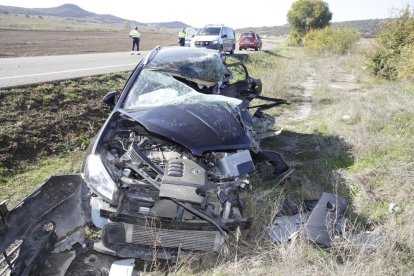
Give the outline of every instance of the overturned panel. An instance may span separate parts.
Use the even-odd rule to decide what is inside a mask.
[[[299,233],[303,226],[309,218],[310,213],[304,213],[302,214],[298,214],[291,216],[285,216],[276,218],[272,226],[270,226],[267,230],[268,233],[273,242],[280,243],[284,243],[293,240]]]
[[[322,247],[330,247],[333,235],[334,235],[337,228],[337,224],[343,216],[345,211],[349,204],[347,200],[332,194],[327,193],[323,193],[317,204],[310,215],[307,221],[303,230],[303,236],[306,238]]]
[[[280,243],[288,242],[297,236],[308,240],[323,248],[327,248],[331,246],[333,236],[337,234],[343,234],[345,221],[344,215],[345,211],[349,204],[347,200],[333,194],[323,193],[323,194],[314,207],[312,201],[308,205],[312,206],[310,212],[288,216],[278,217],[271,226],[266,229],[273,242]]]
[[[87,218],[85,217],[86,203],[84,199],[88,191],[87,187],[79,175],[65,175],[61,176],[53,176],[43,185],[31,195],[26,198],[9,212],[4,222],[4,226],[1,230],[0,237],[0,251],[4,253],[7,248],[17,240],[23,240],[19,249],[18,255],[11,270],[11,274],[22,275],[36,275],[44,264],[47,257],[53,250],[56,253],[69,249],[73,244],[83,242],[85,235],[83,226],[85,225]]]
[[[43,185],[36,191],[25,199],[10,211],[7,216],[4,227],[0,235],[2,238],[0,241],[0,252],[2,252],[12,243],[16,240],[24,238],[36,225],[50,221],[54,224],[55,230],[58,238],[63,239],[69,233],[80,226],[84,225],[85,221],[82,198],[87,194],[88,190],[80,175],[64,175],[60,176],[53,176]]]

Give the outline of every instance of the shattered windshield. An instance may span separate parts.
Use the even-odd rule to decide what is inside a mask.
[[[217,104],[229,105],[234,107],[240,104],[241,100],[220,95],[204,94],[200,93],[173,77],[170,73],[166,72],[154,71],[150,69],[143,69],[130,91],[123,105],[123,109],[135,109],[159,106],[165,105],[184,104],[219,103]]]
[[[224,77],[229,75],[229,72],[224,64],[218,52],[213,50],[202,49],[183,47],[177,47],[166,50],[162,50],[156,54],[156,55],[149,63],[146,67],[155,70],[173,73],[183,78],[191,80],[195,82],[207,84],[211,86],[223,80]]]

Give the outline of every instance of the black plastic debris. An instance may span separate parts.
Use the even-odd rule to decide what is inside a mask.
[[[323,193],[317,204],[311,213],[300,234],[305,238],[315,243],[321,247],[326,248],[331,246],[332,237],[336,234],[336,231],[342,228],[340,224],[344,223],[343,217],[345,211],[349,204],[347,200],[332,194],[327,193]]]
[[[347,200],[335,195],[327,193],[323,193],[323,194],[311,212],[301,213],[289,216],[285,216],[276,218],[272,226],[268,227],[268,233],[271,239],[276,243],[282,243],[287,242],[299,236],[315,243],[322,248],[326,248],[331,246],[332,239],[336,234],[340,234],[343,232],[345,220],[344,213],[349,204]]]
[[[298,214],[290,216],[285,216],[277,218],[272,226],[268,228],[268,233],[273,241],[279,243],[284,243],[293,240],[298,235],[300,231],[304,226],[310,215],[310,213],[301,213],[303,214]]]

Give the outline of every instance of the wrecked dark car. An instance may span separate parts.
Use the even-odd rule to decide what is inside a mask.
[[[241,63],[227,64],[218,52],[206,49],[174,47],[166,48],[157,47],[136,67],[119,97],[115,92],[108,93],[103,100],[114,109],[90,146],[80,175],[72,175],[53,177],[34,193],[10,211],[1,204],[0,239],[0,249],[3,253],[3,268],[15,275],[66,273],[76,275],[73,267],[77,257],[88,252],[94,252],[115,258],[107,265],[107,271],[120,258],[135,259],[148,260],[163,259],[175,262],[191,251],[219,251],[222,245],[228,241],[228,233],[238,228],[247,229],[252,225],[252,219],[243,215],[244,204],[238,193],[250,186],[249,177],[256,172],[259,166],[269,166],[275,177],[287,172],[288,166],[276,151],[261,149],[260,140],[279,134],[273,130],[275,119],[263,112],[267,109],[287,102],[283,100],[260,96],[262,86],[261,81],[249,76],[245,66]],[[99,242],[90,238],[85,232],[85,226],[96,229],[100,234]],[[260,99],[264,103],[254,106],[250,105],[253,99]],[[84,261],[93,267],[92,262]],[[236,79],[235,71],[239,72]]]

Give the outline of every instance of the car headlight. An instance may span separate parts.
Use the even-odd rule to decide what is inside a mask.
[[[218,44],[218,40],[215,40],[210,43],[213,45]]]
[[[108,173],[103,164],[100,157],[97,155],[91,154],[87,157],[85,165],[83,177],[88,187],[105,200],[112,202],[114,195],[114,193],[118,190],[116,185]]]

